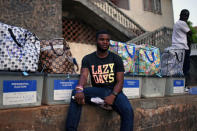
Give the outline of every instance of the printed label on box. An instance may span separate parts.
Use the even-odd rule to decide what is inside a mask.
[[[78,80],[54,80],[54,100],[63,100],[70,99],[72,90],[75,89],[76,85],[78,84]]]
[[[37,91],[36,93],[37,85],[37,81],[35,80],[4,80],[3,83],[3,105],[13,105],[18,104],[35,103],[37,100]]]
[[[197,95],[197,87],[193,87],[189,89],[189,94]]]
[[[139,96],[140,92],[139,94],[139,80],[124,80],[124,84],[123,89],[124,94],[129,97],[134,97]]]
[[[184,80],[174,80],[173,83],[173,93],[184,93]]]

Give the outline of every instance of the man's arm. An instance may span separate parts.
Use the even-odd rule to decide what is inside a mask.
[[[191,30],[187,32],[187,44],[190,50],[191,46],[191,42],[192,43],[191,39],[192,35],[192,31]]]
[[[117,72],[116,75],[117,82],[115,86],[114,87],[112,94],[111,94],[105,98],[105,103],[110,104],[108,105],[112,105],[113,104],[115,99],[119,92],[120,93],[122,91],[124,80],[124,72]]]
[[[192,31],[190,30],[186,33],[188,34],[186,35],[191,37],[192,35]]]
[[[113,91],[115,94],[113,95],[117,94],[122,91],[124,80],[124,72],[117,72],[116,76],[117,82],[113,90]]]
[[[84,86],[86,84],[89,72],[88,68],[81,68],[80,77],[78,85],[80,86]]]
[[[76,89],[75,100],[76,100],[78,104],[85,104],[85,100],[84,97],[85,99],[84,95],[83,90],[85,84],[86,84],[89,72],[88,68],[81,68],[81,70],[79,82],[77,86],[76,85]]]

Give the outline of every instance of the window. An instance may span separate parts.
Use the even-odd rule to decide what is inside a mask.
[[[144,8],[145,11],[153,12],[154,13],[159,14],[163,13],[161,11],[161,0],[143,0]]]

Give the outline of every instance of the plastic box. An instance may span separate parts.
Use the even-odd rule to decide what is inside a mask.
[[[141,97],[163,97],[165,94],[165,90],[166,78],[160,77],[153,77],[149,76],[151,77],[142,77],[142,86],[141,93]]]
[[[71,93],[74,88],[75,90],[76,85],[78,84],[79,76],[80,75],[76,75],[60,74],[46,74],[44,78],[44,83],[43,94],[42,103],[45,104],[49,105],[58,104],[66,104],[70,103]]]
[[[197,95],[197,87],[191,87],[189,90],[189,94],[193,95]]]
[[[142,79],[142,77],[132,76],[131,76],[125,76],[124,80],[123,91],[124,93],[129,99],[134,98],[140,98],[141,96]]]
[[[185,85],[185,78],[183,77],[166,77],[166,81],[165,94],[166,96],[171,95],[176,95],[183,94],[186,92],[184,91]]]
[[[43,81],[44,75],[39,73],[32,73],[26,74],[26,76],[21,72],[0,72],[0,109],[14,108],[23,107],[27,107],[40,106],[41,104],[42,93],[43,85]]]

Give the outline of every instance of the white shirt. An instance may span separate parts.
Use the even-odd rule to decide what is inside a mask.
[[[187,44],[187,32],[191,31],[190,30],[190,29],[186,22],[181,20],[178,20],[174,25],[173,29],[172,40],[172,46],[177,49],[183,49],[188,50],[189,48]]]

